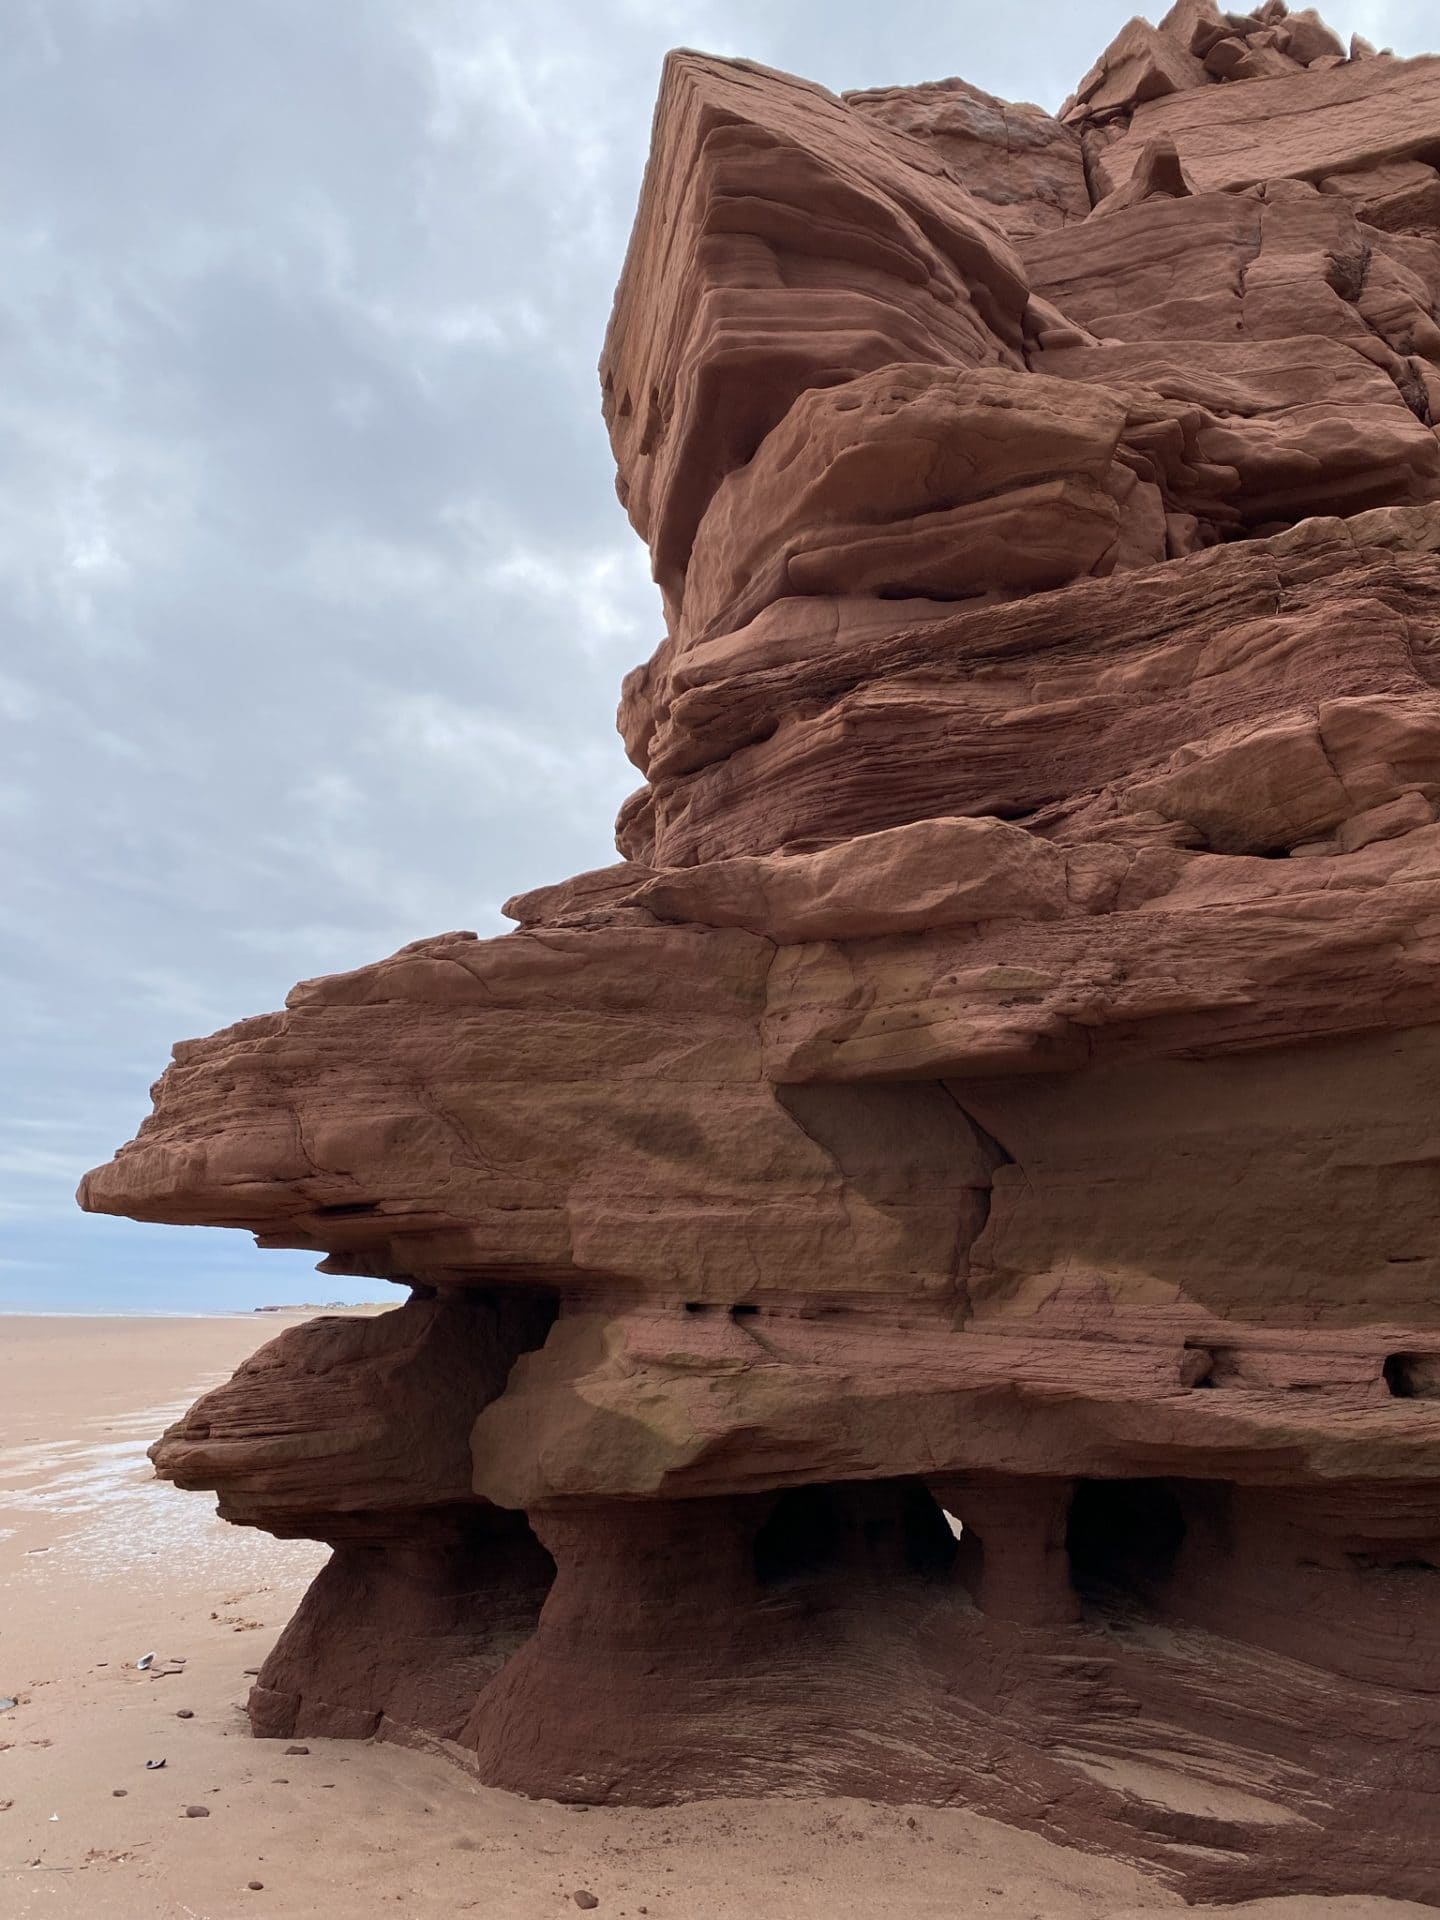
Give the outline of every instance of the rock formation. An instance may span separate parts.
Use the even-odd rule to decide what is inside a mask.
[[[506,938],[449,933],[292,993],[286,1009],[178,1048],[137,1138],[83,1185],[83,1205],[140,1219],[227,1225],[412,1289],[393,1313],[287,1331],[163,1436],[156,1467],[237,1522],[333,1543],[334,1554],[254,1687],[257,1733],[380,1736],[438,1745],[491,1784],[591,1803],[774,1789],[957,1803],[1154,1863],[1194,1898],[1351,1889],[1429,1899],[1440,1882],[1440,823],[1440,64],[1344,47],[1313,13],[1179,0],[1158,26],[1128,25],[1057,118],[952,81],[845,96],[742,62],[673,54],[601,371],[622,499],[652,553],[668,631],[625,686],[619,723],[646,783],[621,815],[618,865],[517,898]]]

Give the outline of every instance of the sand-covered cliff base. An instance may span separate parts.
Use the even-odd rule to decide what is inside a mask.
[[[278,1329],[270,1316],[204,1319],[0,1318],[0,1696],[18,1703],[0,1713],[0,1912],[68,1920],[229,1920],[229,1916],[482,1915],[488,1920],[537,1920],[577,1912],[576,1893],[593,1894],[601,1920],[818,1920],[863,1913],[870,1920],[1096,1920],[1185,1911],[1173,1895],[1130,1866],[1079,1853],[963,1812],[836,1801],[716,1801],[650,1810],[574,1809],[477,1787],[451,1765],[391,1746],[309,1739],[303,1752],[251,1737],[241,1708],[250,1680],[325,1555],[324,1548],[221,1525],[201,1502],[153,1480],[143,1449],[173,1415]],[[1429,1910],[1382,1900],[1270,1901],[1242,1910],[1261,1920],[1392,1920]]]

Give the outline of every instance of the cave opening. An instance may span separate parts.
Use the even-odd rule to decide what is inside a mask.
[[[756,1536],[752,1553],[756,1580],[761,1586],[773,1586],[827,1569],[839,1559],[841,1531],[833,1490],[825,1484],[784,1489]]]
[[[1391,1396],[1406,1399],[1410,1398],[1433,1399],[1440,1398],[1440,1355],[1398,1352],[1387,1356],[1383,1362],[1382,1376]]]
[[[772,1587],[845,1569],[857,1574],[868,1571],[933,1578],[947,1575],[954,1562],[957,1543],[940,1505],[921,1480],[905,1480],[859,1483],[814,1484],[783,1490],[756,1534],[753,1546],[753,1568],[758,1585]]]
[[[959,1548],[959,1539],[946,1513],[927,1487],[919,1480],[905,1484],[902,1493],[901,1518],[901,1539],[903,1556],[908,1570],[928,1578],[939,1578],[948,1575],[954,1566]]]
[[[1099,1601],[1121,1598],[1144,1601],[1170,1576],[1184,1540],[1187,1522],[1173,1485],[1161,1479],[1080,1480],[1071,1502],[1066,1538],[1072,1581],[1083,1598]]]

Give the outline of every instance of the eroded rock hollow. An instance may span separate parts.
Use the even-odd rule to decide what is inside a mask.
[[[1430,1898],[1440,1880],[1440,1096],[1440,60],[1390,58],[1272,0],[1249,16],[1181,0],[1159,24],[1130,23],[1056,118],[953,81],[844,96],[743,62],[673,54],[601,370],[622,499],[652,554],[668,631],[624,688],[620,727],[645,783],[621,816],[619,864],[515,899],[506,938],[449,933],[292,993],[286,1009],[178,1048],[136,1139],[84,1182],[83,1205],[146,1220],[227,1225],[412,1289],[394,1312],[287,1331],[163,1436],[156,1468],[240,1523],[331,1542],[335,1552],[254,1687],[255,1731],[433,1742],[492,1784],[591,1803],[782,1789],[961,1804],[1155,1864],[1194,1897],[1350,1889]]]

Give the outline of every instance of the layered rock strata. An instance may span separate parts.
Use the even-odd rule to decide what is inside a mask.
[[[961,1804],[1153,1863],[1193,1897],[1352,1890],[1428,1898],[1440,1880],[1440,1202],[1440,139],[1440,60],[1395,60],[1272,1],[1249,16],[1181,0],[1157,26],[1132,21],[1056,118],[952,82],[843,97],[745,63],[673,54],[601,372],[622,497],[653,554],[667,634],[625,684],[619,724],[645,784],[621,814],[618,865],[517,898],[506,938],[444,933],[352,974],[303,983],[281,1011],[178,1048],[136,1139],[84,1182],[82,1204],[143,1219],[233,1226],[411,1289],[393,1313],[289,1331],[175,1425],[153,1449],[158,1470],[240,1523],[332,1542],[335,1554],[261,1674],[250,1705],[257,1733],[381,1736],[437,1746],[493,1784],[587,1802],[779,1789]]]

